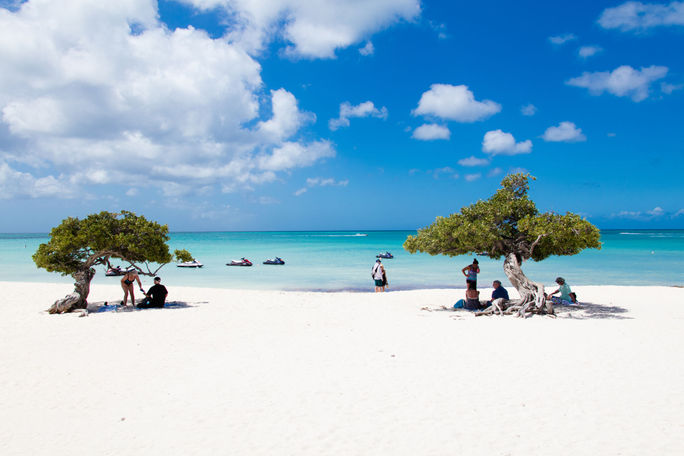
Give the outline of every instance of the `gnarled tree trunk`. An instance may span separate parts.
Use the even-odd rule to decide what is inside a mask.
[[[521,268],[520,260],[517,255],[513,253],[508,253],[505,259],[503,267],[505,273],[512,285],[517,289],[521,296],[520,301],[512,301],[512,305],[516,306],[520,306],[520,315],[522,316],[526,312],[540,312],[553,314],[553,307],[551,302],[545,299],[543,284],[537,283],[532,281],[526,277]]]
[[[75,288],[73,293],[69,294],[63,298],[56,301],[48,310],[49,314],[70,312],[77,309],[85,309],[87,306],[87,298],[89,294],[90,283],[95,273],[95,269],[88,267],[87,269],[75,272],[72,276],[75,280],[74,286]]]
[[[498,312],[510,314],[515,313],[519,316],[524,316],[529,313],[539,313],[554,314],[552,302],[545,299],[544,288],[543,284],[537,283],[532,281],[526,277],[521,268],[521,262],[517,255],[513,253],[509,253],[505,259],[503,267],[505,273],[511,283],[518,291],[521,297],[519,300],[511,300],[504,304],[505,310],[499,307],[491,306],[483,312],[480,312],[476,315],[486,315]]]

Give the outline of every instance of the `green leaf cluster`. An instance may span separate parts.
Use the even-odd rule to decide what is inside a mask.
[[[501,183],[501,188],[487,200],[480,200],[447,217],[438,217],[433,224],[419,230],[417,236],[409,236],[404,244],[404,248],[411,253],[424,252],[433,255],[442,254],[450,256],[464,255],[470,253],[485,254],[494,259],[513,253],[521,260],[532,258],[538,262],[552,255],[574,255],[586,248],[600,248],[599,229],[578,215],[571,213],[562,215],[551,212],[540,213],[528,195],[530,175],[518,173],[506,176]]]
[[[186,262],[193,261],[193,257],[190,252],[184,249],[176,249],[174,252],[174,256],[178,261],[182,262]]]
[[[77,218],[67,218],[58,226],[51,230],[49,242],[40,245],[33,258],[36,265],[50,272],[56,272],[67,275],[90,268],[99,264],[108,264],[109,258],[116,258],[133,263],[150,262],[162,264],[169,263],[173,259],[166,243],[169,239],[167,225],[161,225],[129,211],[114,213],[104,211],[97,214],[92,214],[81,220]]]

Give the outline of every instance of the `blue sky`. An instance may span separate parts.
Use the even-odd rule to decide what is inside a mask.
[[[82,216],[102,210],[129,209],[180,230],[416,229],[494,192],[505,173],[523,170],[537,177],[531,193],[541,211],[578,212],[602,228],[683,228],[684,86],[684,2],[576,1],[570,6],[541,1],[487,1],[349,0],[123,0],[106,4],[83,0],[23,2],[0,0],[0,207],[2,232],[46,231],[67,216]]]

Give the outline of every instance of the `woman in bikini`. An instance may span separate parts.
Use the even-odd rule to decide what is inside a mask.
[[[132,305],[135,306],[134,289],[133,282],[137,281],[140,290],[143,291],[141,282],[139,277],[137,271],[131,270],[124,275],[121,280],[121,285],[124,291],[123,307],[127,305],[128,294],[130,294],[131,298]]]
[[[477,274],[480,272],[478,260],[474,259],[472,264],[467,266],[462,269],[462,273],[466,276],[466,281],[467,289],[471,289],[476,290],[477,288]]]

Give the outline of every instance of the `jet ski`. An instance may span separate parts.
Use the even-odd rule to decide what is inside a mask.
[[[275,259],[268,259],[263,262],[263,264],[268,265],[284,265],[285,263],[285,261],[278,257],[275,257]]]
[[[108,269],[105,273],[106,276],[120,276],[125,275],[127,271],[123,269],[119,266],[115,267],[113,267]]]
[[[391,259],[395,257],[389,252],[387,250],[385,253],[381,253],[377,255],[376,254],[376,258],[380,258]]]
[[[122,276],[126,274],[130,271],[136,270],[135,269],[135,268],[131,266],[125,269],[120,266],[115,266],[117,267],[112,267],[108,269],[105,273],[106,276]]]
[[[241,260],[231,260],[231,262],[230,263],[226,263],[227,266],[252,266],[252,262],[247,259],[243,257]]]
[[[199,268],[203,267],[203,264],[195,259],[191,260],[193,261],[185,262],[177,264],[177,267],[190,268]]]

